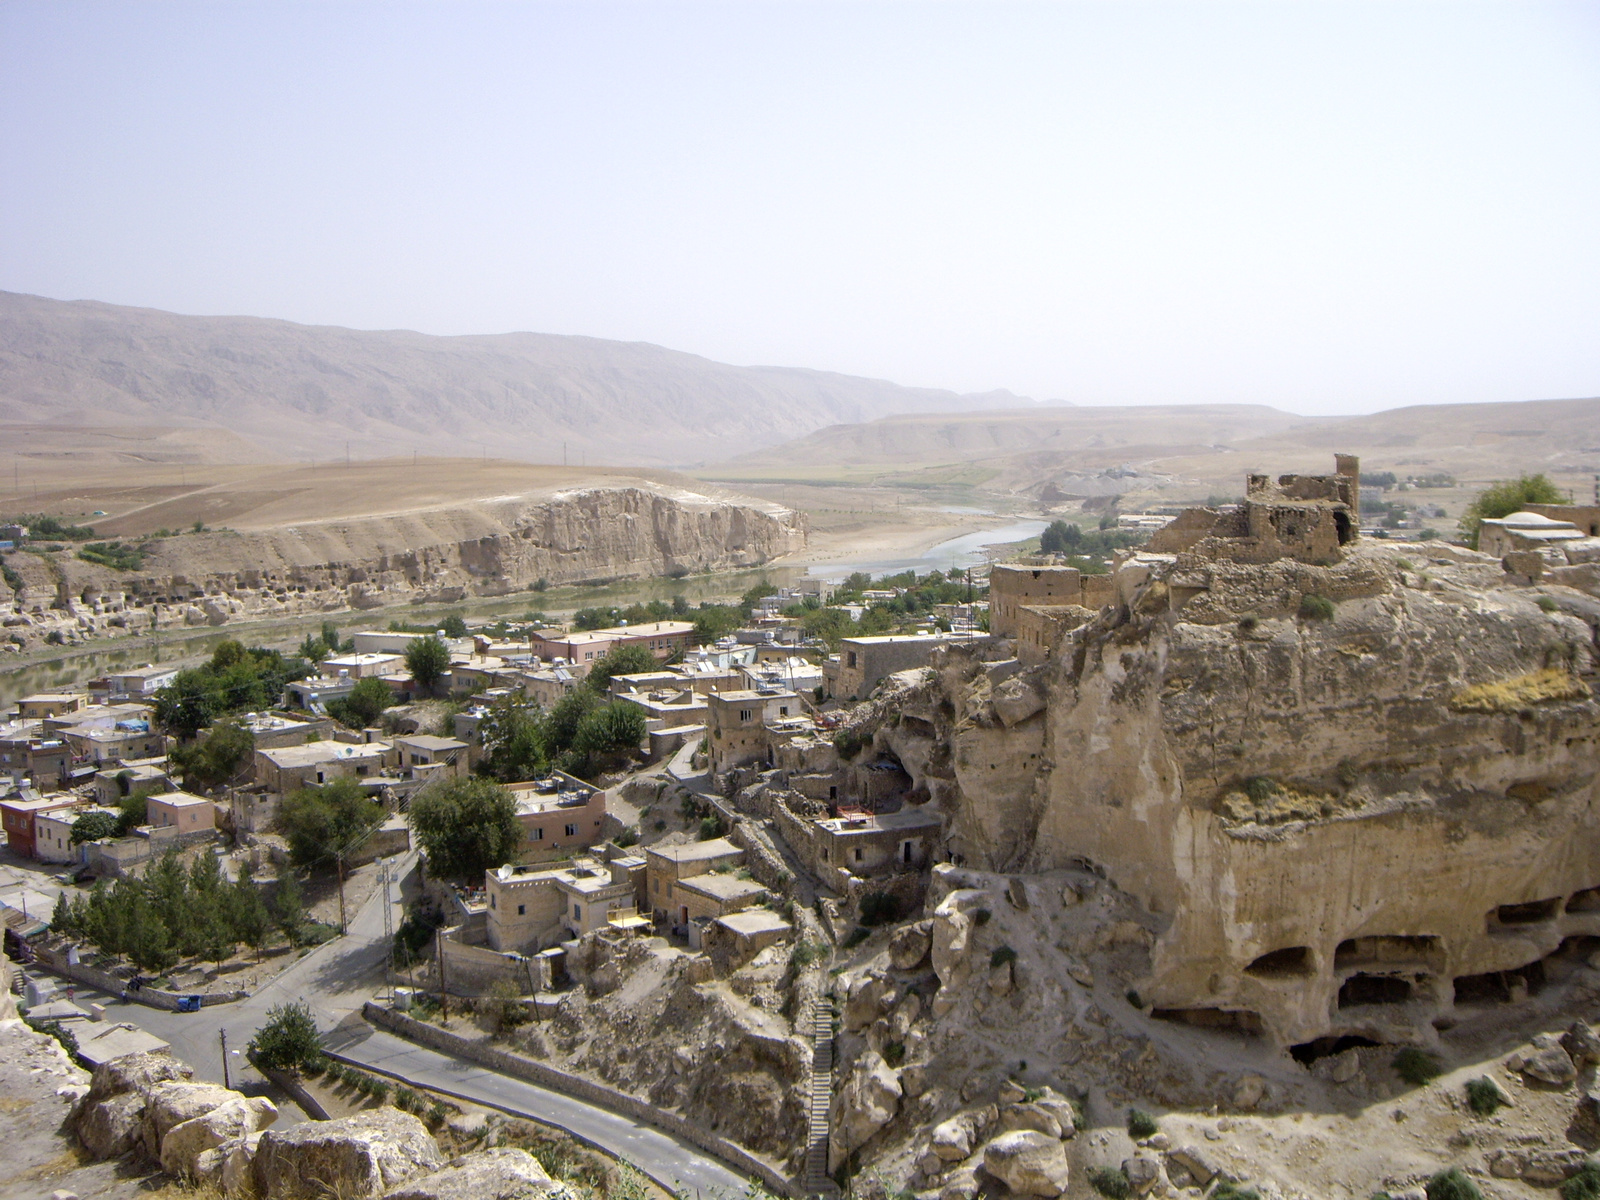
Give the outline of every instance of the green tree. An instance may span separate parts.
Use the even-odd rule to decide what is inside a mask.
[[[405,656],[407,667],[418,686],[431,692],[450,665],[449,647],[435,637],[425,636],[413,640],[407,648]]]
[[[523,833],[517,818],[515,800],[508,790],[485,778],[454,779],[425,789],[413,797],[407,816],[420,846],[427,856],[428,869],[437,877],[479,881],[485,872],[513,860]]]
[[[634,704],[618,701],[603,705],[586,714],[580,722],[574,736],[572,749],[586,760],[586,765],[593,766],[597,761],[631,754],[637,751],[647,732],[644,711]]]
[[[280,869],[272,913],[279,928],[294,946],[298,946],[301,939],[304,920],[304,904],[301,886],[293,870],[287,865]]]
[[[584,682],[602,696],[606,693],[613,676],[640,673],[659,669],[660,662],[648,647],[640,645],[614,647],[592,665]]]
[[[266,1022],[258,1029],[248,1045],[248,1054],[252,1062],[267,1069],[286,1070],[299,1070],[317,1062],[321,1056],[321,1036],[308,1005],[301,1001],[276,1005],[268,1011]]]
[[[119,821],[117,816],[103,812],[87,813],[75,819],[71,827],[70,842],[75,846],[85,842],[95,841],[117,835]]]
[[[1083,532],[1078,525],[1058,520],[1051,523],[1041,534],[1040,545],[1041,552],[1049,554],[1055,553],[1064,554],[1074,553],[1083,539]]]
[[[235,721],[221,720],[212,725],[204,740],[176,747],[171,754],[172,759],[182,772],[185,785],[206,788],[220,786],[233,781],[247,768],[252,765],[255,746],[254,736]]]
[[[329,712],[347,726],[357,729],[373,724],[387,708],[393,704],[394,696],[387,683],[377,677],[367,677],[358,681],[348,696],[329,705]]]
[[[127,836],[132,829],[146,823],[148,818],[147,804],[148,798],[152,793],[149,788],[139,788],[119,800],[117,806],[119,813],[114,836]]]
[[[1540,473],[1532,475],[1523,475],[1515,480],[1498,482],[1479,494],[1466,509],[1459,523],[1459,529],[1468,546],[1477,550],[1481,522],[1486,519],[1498,519],[1522,510],[1531,504],[1563,504],[1567,499],[1546,475]]]
[[[563,695],[552,708],[543,723],[546,756],[552,760],[572,748],[580,723],[587,714],[600,706],[602,700],[590,687],[574,687]]]
[[[440,622],[438,628],[444,632],[447,637],[454,639],[464,638],[468,636],[469,630],[464,620],[459,614],[451,613],[444,620]]]
[[[837,650],[840,639],[853,634],[855,623],[849,613],[840,608],[826,607],[808,611],[801,619],[802,631],[807,638],[819,638],[825,641],[831,650]]]
[[[477,768],[479,773],[502,782],[512,782],[535,777],[548,769],[543,716],[540,707],[518,694],[512,694],[492,704],[480,721],[478,731],[485,753]]]
[[[329,647],[320,635],[307,634],[299,649],[299,653],[301,657],[312,663],[320,665],[322,661],[330,655]]]
[[[259,955],[266,942],[270,921],[268,912],[260,891],[254,880],[249,864],[245,863],[241,868],[238,878],[228,889],[228,911],[229,921],[235,938],[251,946]]]
[[[352,777],[339,777],[321,786],[302,788],[285,796],[280,804],[276,825],[288,842],[291,860],[296,866],[313,867],[340,860],[358,845],[384,818],[384,808],[369,796],[360,783]]]
[[[165,921],[147,898],[139,896],[130,913],[130,938],[129,953],[135,964],[144,969],[156,973],[165,972],[177,963],[179,955]]]
[[[71,936],[77,932],[72,899],[64,889],[58,895],[49,924],[52,932],[66,936]]]

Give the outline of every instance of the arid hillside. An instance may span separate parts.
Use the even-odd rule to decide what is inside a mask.
[[[803,369],[733,366],[649,344],[533,333],[438,337],[405,331],[361,331],[247,317],[197,317],[90,302],[0,293],[0,427],[24,425],[14,436],[42,454],[71,445],[70,431],[145,426],[206,430],[244,440],[256,458],[303,460],[342,456],[347,438],[357,458],[402,452],[493,454],[536,462],[676,464],[716,461],[835,423],[867,421],[892,413],[963,410],[1019,403],[1009,392],[977,397]],[[240,461],[238,448],[218,444],[207,461]]]
[[[1573,487],[1600,469],[1600,398],[1511,403],[1417,406],[1351,418],[1306,418],[1261,406],[1044,407],[972,413],[901,415],[824,429],[782,446],[758,451],[702,472],[711,478],[748,483],[813,479],[921,487],[955,484],[1001,494],[1038,496],[1052,482],[1060,492],[1091,495],[1138,491],[1177,497],[1205,496],[1207,489],[1237,489],[1247,470],[1319,470],[1330,450],[1358,454],[1369,469],[1421,475],[1444,471],[1470,482],[1499,478],[1525,471],[1544,471]]]

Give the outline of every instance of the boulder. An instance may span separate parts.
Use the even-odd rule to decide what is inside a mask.
[[[964,975],[974,921],[971,914],[985,907],[989,897],[987,893],[978,889],[958,889],[947,895],[933,913],[931,931],[931,951],[933,967],[943,986],[950,986],[959,982],[957,975]]]
[[[1019,677],[1012,677],[994,688],[991,697],[995,713],[1007,727],[1012,727],[1042,711],[1045,707],[1045,700],[1038,690]]]
[[[1588,1023],[1578,1020],[1573,1023],[1561,1039],[1561,1044],[1577,1067],[1581,1068],[1587,1063],[1600,1063],[1600,1038]]]
[[[1532,1079],[1551,1086],[1564,1087],[1574,1082],[1577,1077],[1577,1069],[1571,1057],[1559,1043],[1534,1049],[1524,1057],[1521,1066],[1522,1072]]]
[[[146,1102],[144,1096],[137,1092],[125,1092],[98,1100],[81,1109],[75,1123],[75,1129],[81,1145],[95,1160],[119,1157],[136,1147],[141,1140]]]
[[[927,959],[932,945],[932,920],[923,920],[901,927],[889,938],[888,951],[891,964],[896,970],[907,971],[915,970]]]
[[[1335,1084],[1347,1083],[1355,1079],[1362,1069],[1362,1064],[1358,1048],[1351,1047],[1333,1056],[1330,1071],[1330,1077]]]
[[[1061,1140],[1035,1131],[1024,1130],[1005,1133],[989,1142],[983,1151],[983,1164],[986,1171],[1002,1181],[1016,1194],[1051,1197],[1060,1195],[1066,1191],[1069,1179],[1069,1167]]]
[[[1137,1155],[1122,1162],[1122,1170],[1134,1195],[1144,1196],[1156,1187],[1161,1178],[1161,1167],[1159,1162],[1153,1158],[1142,1155]]]
[[[997,996],[1008,996],[1013,990],[1015,980],[1012,961],[1004,961],[990,969],[987,982],[990,991]]]
[[[568,1194],[565,1186],[553,1180],[534,1157],[525,1150],[507,1147],[474,1151],[454,1159],[440,1170],[414,1178],[385,1193],[385,1200],[534,1200]]]
[[[147,1091],[148,1103],[145,1114],[145,1143],[150,1156],[159,1158],[163,1139],[173,1127],[203,1115],[234,1099],[243,1099],[242,1094],[217,1085],[174,1080],[157,1083]]]
[[[903,1091],[895,1073],[878,1053],[869,1050],[858,1059],[835,1102],[829,1149],[829,1171],[834,1172],[846,1161],[851,1153],[865,1143],[895,1116]]]
[[[1047,1095],[1033,1102],[1033,1106],[1053,1117],[1060,1131],[1060,1137],[1071,1138],[1076,1132],[1076,1113],[1070,1102],[1047,1090]]]
[[[1063,1131],[1056,1116],[1037,1103],[1018,1103],[1005,1106],[1000,1112],[999,1125],[1000,1131],[1032,1130],[1057,1139],[1063,1138]]]
[[[1175,1163],[1192,1177],[1201,1188],[1207,1186],[1217,1173],[1217,1169],[1201,1151],[1192,1145],[1186,1145],[1170,1150],[1167,1155],[1169,1163]]]
[[[194,1176],[197,1158],[203,1153],[266,1128],[277,1119],[277,1109],[268,1099],[237,1096],[198,1116],[171,1127],[162,1139],[160,1159],[163,1170],[177,1177],[185,1178]]]
[[[248,1134],[223,1143],[196,1156],[191,1172],[193,1181],[198,1186],[209,1185],[231,1197],[246,1192],[250,1182],[250,1165],[260,1138],[260,1134]]]
[[[163,1050],[123,1056],[101,1064],[94,1069],[89,1091],[84,1100],[86,1105],[110,1096],[133,1092],[142,1092],[169,1080],[185,1081],[192,1078],[192,1068]]]
[[[975,1115],[970,1112],[962,1112],[940,1123],[933,1128],[931,1135],[932,1151],[945,1162],[957,1162],[971,1155],[977,1132]]]
[[[1014,1079],[1006,1078],[999,1086],[997,1090],[997,1101],[1002,1104],[1014,1104],[1024,1101],[1028,1094],[1026,1089]]]
[[[253,1159],[251,1175],[256,1191],[268,1200],[308,1200],[331,1193],[347,1198],[377,1197],[418,1175],[434,1172],[444,1165],[438,1146],[423,1123],[415,1117],[389,1106],[326,1122],[309,1122],[282,1130],[271,1130],[261,1137]]]
[[[856,1032],[872,1024],[883,1012],[883,1002],[888,990],[886,981],[880,976],[868,974],[853,981],[849,988],[841,1019],[843,1029],[848,1032]]]
[[[963,1170],[952,1175],[941,1187],[938,1200],[974,1200],[979,1191],[979,1184],[975,1172],[970,1170]]]
[[[1233,1100],[1233,1107],[1241,1111],[1250,1111],[1256,1108],[1264,1097],[1266,1092],[1266,1081],[1259,1075],[1250,1074],[1242,1077],[1235,1089]]]

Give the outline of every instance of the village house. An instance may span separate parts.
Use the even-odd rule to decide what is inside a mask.
[[[79,712],[89,704],[89,694],[82,692],[61,693],[38,693],[21,698],[13,715],[18,720],[35,720]]]
[[[73,825],[79,819],[90,814],[100,814],[115,818],[121,815],[117,809],[96,805],[81,805],[77,807],[40,811],[35,816],[35,835],[36,855],[40,862],[63,864],[85,861],[86,855],[81,846],[72,844],[71,836]]]
[[[1029,625],[1029,616],[1022,609],[1031,608],[1047,613],[1065,609],[1085,609],[1093,613],[1114,599],[1114,588],[1110,574],[1088,575],[1073,567],[1019,564],[995,564],[989,574],[989,615],[990,633],[995,636],[1019,639],[1026,634],[1037,634],[1037,625]]]
[[[659,621],[572,633],[540,632],[532,635],[531,643],[540,657],[548,659],[564,658],[573,663],[587,665],[602,657],[612,648],[637,645],[646,647],[660,660],[664,661],[687,650],[693,637],[694,623],[678,621]]]
[[[1528,504],[1526,511],[1569,523],[1589,537],[1600,537],[1600,503],[1590,505],[1564,504],[1560,505],[1546,504]],[[1440,516],[1444,515],[1441,509]]]
[[[564,661],[587,672],[588,667],[601,658],[620,642],[617,638],[606,632],[592,631],[565,633],[553,631],[534,635],[539,639],[535,643],[539,657],[554,661]]]
[[[620,702],[632,704],[644,712],[647,730],[654,731],[704,724],[707,718],[707,704],[704,698],[692,689],[685,687],[681,678],[676,689],[661,689],[645,692],[626,692],[614,697]]]
[[[358,654],[383,654],[403,658],[411,645],[420,640],[437,637],[436,633],[427,633],[367,630],[353,632],[350,637],[353,653]]]
[[[147,825],[158,829],[170,827],[176,829],[180,839],[215,829],[216,805],[212,800],[178,791],[157,795],[147,798]]]
[[[712,919],[756,905],[768,898],[770,894],[761,884],[733,873],[708,872],[675,881],[672,896],[681,917],[686,915],[686,923]]]
[[[796,693],[784,690],[740,690],[712,693],[707,696],[706,723],[712,774],[720,775],[733,768],[768,761],[769,740],[766,725],[802,711]]]
[[[270,712],[253,712],[234,719],[239,726],[251,734],[256,750],[306,744],[309,740],[333,737],[334,723],[327,717],[307,719]]]
[[[36,819],[39,814],[71,810],[82,803],[81,798],[71,793],[55,793],[41,796],[29,790],[22,795],[0,799],[0,828],[4,829],[8,846],[13,853],[21,857],[39,858]]]
[[[404,655],[381,653],[354,653],[328,657],[322,661],[321,670],[326,675],[338,676],[345,675],[354,680],[402,673],[406,672]]]
[[[843,638],[839,654],[831,657],[825,665],[828,692],[840,700],[861,700],[867,698],[882,679],[898,672],[928,665],[934,650],[955,640],[965,640],[972,635],[947,633],[919,633],[906,635],[885,635]]]
[[[485,873],[486,936],[489,947],[498,952],[528,954],[610,924],[617,918],[635,915],[635,885],[624,859],[606,865],[587,857],[556,865],[508,864]]]
[[[872,813],[860,810],[842,810],[839,816],[815,821],[823,862],[857,876],[886,871],[920,869],[929,864],[943,826],[938,814],[925,807],[906,806],[892,813]]]
[[[150,792],[164,792],[172,789],[166,758],[146,760],[132,760],[97,771],[93,781],[95,799],[100,804],[114,807],[122,799],[139,790]]]
[[[325,715],[327,705],[336,700],[348,698],[355,686],[356,679],[347,673],[338,675],[319,675],[287,682],[281,702],[285,708],[302,710]]]
[[[713,968],[718,974],[725,975],[748,963],[768,947],[788,940],[793,930],[792,924],[776,913],[764,908],[752,908],[719,917],[709,922],[701,933],[700,947],[713,963]]]
[[[687,898],[678,894],[678,882],[713,872],[718,867],[736,868],[744,863],[745,851],[724,837],[682,845],[645,847],[647,899],[653,912],[658,918],[679,926],[686,926],[691,917]]]
[[[545,779],[507,784],[516,804],[517,818],[524,831],[518,854],[518,862],[540,862],[569,857],[603,840],[606,815],[604,792],[564,772],[557,771]]]
[[[397,758],[397,765],[403,773],[419,776],[438,774],[453,778],[464,777],[469,769],[469,747],[465,742],[428,735],[414,734],[394,737],[392,744]]]
[[[91,681],[88,685],[91,696],[102,703],[111,704],[149,699],[161,688],[168,686],[176,679],[177,668],[146,666],[132,670],[110,673],[103,677]]]
[[[1481,552],[1501,557],[1517,551],[1564,548],[1567,544],[1585,540],[1590,536],[1572,521],[1558,518],[1534,511],[1519,511],[1502,518],[1484,519],[1480,525],[1478,547]],[[1559,506],[1548,506],[1553,512]]]
[[[66,786],[71,775],[74,751],[60,735],[45,733],[43,721],[18,721],[0,727],[0,773],[13,778],[30,778],[39,786]]]
[[[282,795],[304,787],[322,785],[335,778],[350,776],[361,778],[376,777],[397,762],[395,751],[388,742],[352,743],[337,741],[318,741],[296,746],[279,747],[255,751],[254,782],[267,790]]]

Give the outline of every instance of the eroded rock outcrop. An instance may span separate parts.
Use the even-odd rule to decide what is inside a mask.
[[[352,1198],[380,1196],[415,1177],[436,1171],[445,1164],[436,1142],[420,1119],[393,1108],[385,1107],[326,1122],[310,1122],[284,1130],[269,1131],[261,1137],[252,1162],[252,1177],[256,1191],[275,1200],[304,1200],[329,1194]]]

